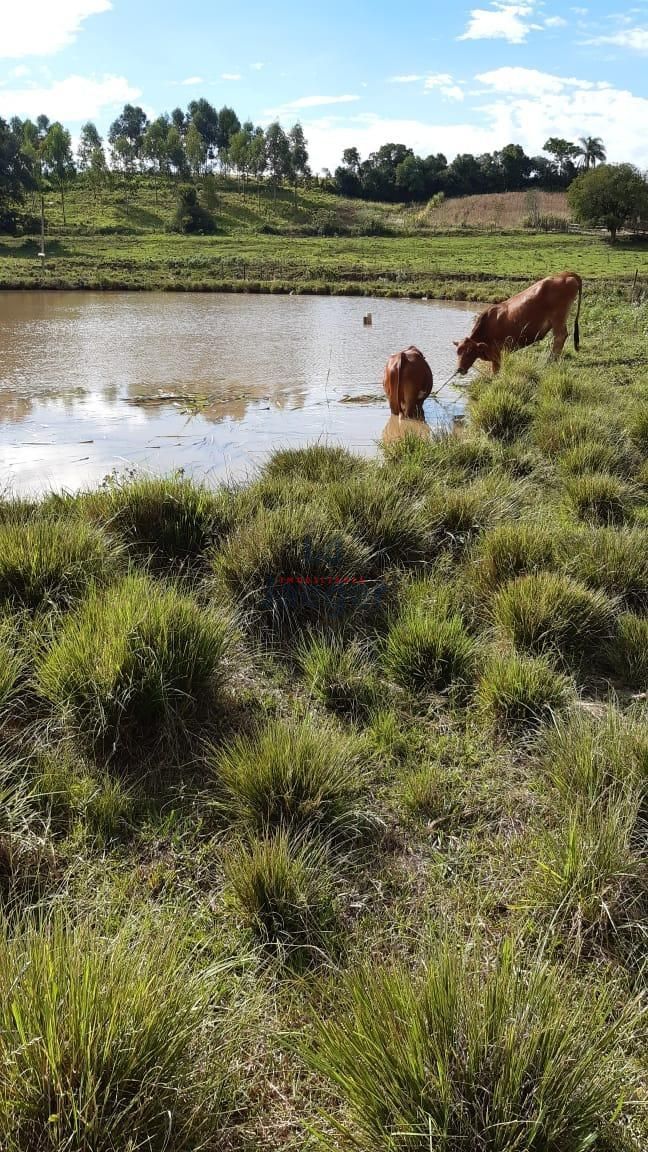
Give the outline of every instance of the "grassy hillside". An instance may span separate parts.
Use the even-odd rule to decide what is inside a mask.
[[[0,888],[4,914],[0,943],[0,1144],[10,1152],[149,1148],[153,1152],[309,1150],[525,1152],[642,1151],[648,1144],[648,1031],[646,987],[648,752],[648,306],[602,296],[590,302],[584,351],[549,367],[535,350],[510,356],[496,382],[484,373],[469,385],[467,426],[458,434],[396,442],[376,461],[321,446],[276,452],[252,484],[208,491],[181,478],[130,477],[75,496],[0,501]]]

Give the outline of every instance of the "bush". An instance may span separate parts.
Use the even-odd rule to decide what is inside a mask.
[[[325,855],[320,847],[298,842],[292,843],[285,833],[279,832],[273,836],[231,849],[225,858],[225,873],[229,886],[230,902],[247,927],[262,945],[275,947],[289,962],[300,965],[316,959],[331,943],[337,923],[333,889]]]
[[[532,408],[511,388],[504,385],[493,385],[483,390],[471,403],[471,412],[475,424],[490,436],[505,443],[510,443],[524,433],[530,424],[533,417]]]
[[[0,603],[32,612],[52,608],[64,608],[83,596],[93,583],[106,584],[114,577],[121,564],[120,550],[107,539],[102,531],[79,520],[62,521],[44,520],[0,524]]]
[[[276,830],[289,829],[294,832],[317,831],[330,838],[345,837],[356,832],[363,822],[358,808],[366,780],[358,743],[320,721],[306,719],[300,722],[273,721],[255,735],[239,737],[229,746],[212,754],[211,760],[217,794],[215,806],[225,820],[244,831],[265,835]]]
[[[498,525],[483,536],[476,550],[477,571],[479,582],[488,591],[494,590],[507,581],[524,574],[534,573],[554,566],[556,551],[555,538],[548,525],[531,522],[513,521]]]
[[[477,702],[484,715],[493,726],[506,734],[516,734],[538,726],[567,704],[571,687],[569,680],[556,671],[545,657],[529,657],[512,652],[507,654],[492,656],[477,686]]]
[[[614,620],[614,604],[601,592],[591,590],[566,576],[548,572],[540,572],[519,577],[503,586],[493,598],[492,612],[495,623],[516,645],[537,655],[554,654],[577,666],[587,664],[593,668],[604,666],[609,642],[613,634]]]
[[[132,751],[151,753],[160,742],[174,743],[184,735],[186,725],[192,720],[212,715],[223,685],[221,662],[228,645],[229,626],[222,618],[201,610],[195,602],[172,589],[161,589],[145,577],[132,575],[108,591],[93,593],[77,614],[69,618],[37,669],[37,687],[44,698],[52,703],[92,749],[108,754]]]
[[[145,476],[113,484],[84,496],[81,501],[84,511],[119,536],[135,555],[150,558],[161,566],[191,562],[202,556],[210,546],[219,542],[231,525],[231,498],[226,490],[213,492],[184,478]]]
[[[592,523],[609,524],[621,524],[631,516],[635,496],[632,488],[621,480],[607,473],[591,473],[571,477],[565,483],[565,489],[569,500],[578,518]]]
[[[184,186],[179,190],[178,205],[171,224],[171,230],[184,233],[195,233],[206,234],[213,233],[216,229],[216,223],[211,213],[198,202],[197,190],[192,186]]]
[[[636,1005],[615,1018],[608,1003],[574,987],[567,973],[538,960],[528,972],[519,963],[507,941],[497,963],[485,971],[482,958],[446,947],[439,949],[422,976],[414,978],[403,968],[365,970],[348,982],[347,1010],[341,1022],[317,1023],[311,1062],[342,1096],[350,1121],[342,1129],[343,1146],[371,1152],[376,1149],[426,1149],[534,1152],[539,1149],[560,1148],[562,1152],[583,1152],[609,1136],[622,1140],[619,1106],[625,1095],[631,1095],[638,1074],[622,1054],[622,1044],[639,1018]],[[338,1123],[334,1134],[323,1139],[327,1148],[338,1147]]]
[[[378,684],[364,653],[357,643],[344,644],[341,640],[334,638],[330,640],[316,639],[299,653],[299,657],[305,679],[311,693],[333,712],[354,719],[365,718],[378,700]]]
[[[5,929],[0,937],[0,964],[5,977],[0,990],[0,1132],[6,1152],[42,1152],[75,1148],[104,1152],[129,1148],[187,1152],[225,1139],[232,1109],[238,1026],[219,1004],[223,994],[224,977],[215,967],[192,967],[173,932],[162,939],[123,928],[113,940],[95,935],[85,925],[74,928],[59,920],[40,929],[30,926],[12,935]]]
[[[563,566],[569,575],[596,589],[601,589],[611,596],[620,598],[627,607],[641,611],[648,611],[648,530],[637,527],[616,528],[591,528],[564,534],[560,544],[560,556]]]
[[[631,613],[625,613],[620,616],[617,622],[617,629],[612,648],[612,662],[617,674],[630,687],[641,690],[648,690],[648,618]]]
[[[252,626],[283,637],[307,626],[339,626],[351,620],[363,620],[379,611],[386,589],[382,582],[371,581],[376,561],[367,547],[330,523],[329,517],[312,509],[289,505],[258,516],[242,526],[229,537],[215,563],[215,573],[246,614]]]
[[[461,617],[455,614],[447,615],[431,613],[424,615],[411,612],[391,626],[387,637],[384,654],[384,664],[387,672],[397,684],[411,691],[445,690],[452,687],[462,691],[473,677],[475,662],[475,643],[466,631]]]

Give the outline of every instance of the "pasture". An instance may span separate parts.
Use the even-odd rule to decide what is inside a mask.
[[[459,433],[393,443],[374,461],[323,445],[275,453],[251,483],[208,490],[181,477],[128,476],[78,494],[0,500],[0,893],[6,913],[0,947],[5,980],[0,1000],[0,1143],[11,1152],[39,1149],[339,1149],[428,1150],[643,1149],[648,1141],[648,1020],[646,1008],[648,729],[648,305],[602,287],[584,296],[580,350],[547,367],[543,348],[509,357],[498,379],[478,374],[469,385],[469,420]],[[46,277],[110,284],[113,274],[140,286],[209,286],[217,259],[304,270],[276,283],[360,285],[389,267],[405,275],[383,289],[404,292],[462,273],[471,292],[493,290],[484,274],[510,279],[574,265],[589,279],[627,278],[640,258],[587,237],[517,234],[503,237],[298,238],[61,237]],[[2,244],[1,280],[32,276],[28,241]]]

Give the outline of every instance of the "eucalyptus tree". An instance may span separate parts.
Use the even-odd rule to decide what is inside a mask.
[[[61,199],[63,222],[66,225],[65,199],[65,192],[70,180],[75,176],[75,170],[70,132],[58,121],[50,125],[43,141],[41,151],[45,173],[59,192]]]

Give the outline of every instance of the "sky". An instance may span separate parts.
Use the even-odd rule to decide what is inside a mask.
[[[407,144],[419,155],[442,152],[450,160],[459,152],[481,153],[519,142],[529,155],[539,154],[547,137],[601,136],[612,162],[629,161],[648,169],[648,0],[593,0],[576,6],[552,0],[456,0],[434,4],[433,0],[326,0],[322,3],[290,0],[193,0],[183,5],[174,0],[0,0],[0,116],[59,118],[76,138],[82,123],[91,118],[104,133],[125,102],[141,104],[151,117],[204,95],[214,106],[231,105],[240,117],[265,126],[277,117],[287,129],[298,119],[304,127],[313,171],[337,167],[344,149],[355,145],[363,158],[388,141]]]

